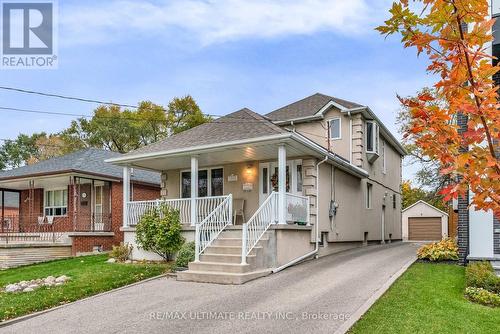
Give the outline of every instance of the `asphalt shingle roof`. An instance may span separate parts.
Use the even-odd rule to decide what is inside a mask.
[[[269,119],[246,108],[245,108],[215,120],[184,131],[160,141],[138,149],[128,153],[125,156],[149,153],[207,145],[230,141],[234,141],[254,138],[279,134],[289,132],[272,123]]]
[[[267,117],[273,121],[284,121],[311,116],[312,116],[322,109],[325,105],[331,101],[333,101],[349,109],[358,107],[362,107],[362,105],[353,102],[318,93],[317,93],[310,96],[275,110],[265,115]]]
[[[115,158],[123,155],[116,152],[92,148],[89,148],[58,157],[53,158],[29,165],[5,171],[0,171],[0,181],[3,179],[17,178],[40,174],[55,174],[68,171],[92,174],[97,174],[113,178],[122,178],[122,167],[116,166],[105,162],[106,159]],[[136,169],[131,177],[133,181],[143,182],[160,185],[160,174],[158,173],[140,170]]]

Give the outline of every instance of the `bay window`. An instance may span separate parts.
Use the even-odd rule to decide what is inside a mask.
[[[367,159],[369,163],[372,163],[379,158],[379,126],[376,122],[372,120],[368,120],[365,127],[366,131],[365,132],[365,143]]]

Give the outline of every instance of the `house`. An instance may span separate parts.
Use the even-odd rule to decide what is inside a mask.
[[[119,243],[124,239],[120,229],[122,218],[122,168],[107,163],[103,160],[119,157],[119,153],[96,149],[87,149],[10,170],[0,172],[0,246],[7,255],[6,246],[13,255],[13,247],[24,248],[28,246],[37,246],[40,254],[45,252],[48,258],[54,253],[67,255],[91,252],[95,250],[110,250],[111,246]],[[155,199],[160,196],[160,174],[152,172],[136,170],[132,174],[129,185],[132,199],[137,201]],[[51,253],[51,245],[58,250]]]
[[[144,212],[161,202],[179,209],[185,237],[196,244],[196,261],[189,264],[189,270],[178,275],[178,279],[185,280],[238,284],[283,268],[307,257],[320,256],[371,243],[389,242],[402,239],[401,222],[401,163],[405,150],[369,107],[322,94],[315,94],[271,112],[263,116],[245,108],[108,161],[123,167],[125,192],[127,198],[129,169],[146,169],[161,173],[161,201],[139,202],[125,201],[123,221],[124,241],[135,244],[135,226]],[[152,254],[145,253],[135,247],[132,255],[136,258],[155,258]]]
[[[422,200],[419,200],[402,211],[402,236],[404,241],[437,241],[448,237],[448,214],[445,212],[437,208]]]
[[[500,221],[494,215],[492,211],[475,210],[474,206],[470,205],[473,195],[469,190],[466,196],[458,198],[454,205],[455,212],[458,212],[458,233],[459,259],[462,264],[466,264],[468,261],[487,260],[491,261],[495,269],[500,273]],[[493,61],[493,65],[498,65],[500,54],[500,22],[498,18],[500,15],[500,7],[496,0],[490,4],[491,8],[492,17],[497,19],[495,22],[492,30],[494,39],[490,49],[494,57]],[[457,122],[461,132],[467,131],[467,117],[463,115],[459,115]],[[500,85],[500,73],[497,73],[492,77],[496,85]],[[500,157],[500,150],[497,150],[497,157]],[[465,147],[462,149],[466,150],[469,148]]]

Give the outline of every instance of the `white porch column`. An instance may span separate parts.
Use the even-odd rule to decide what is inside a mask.
[[[128,166],[124,167],[123,168],[123,191],[122,189],[123,197],[123,211],[122,215],[123,219],[123,227],[125,227],[129,226],[128,207],[128,203],[130,200],[130,170]]]
[[[278,224],[286,224],[286,148],[284,144],[280,144],[278,152]]]
[[[191,215],[191,226],[195,226],[198,223],[197,220],[198,215],[197,210],[196,200],[198,196],[198,157],[196,156],[192,156],[191,159],[191,211],[190,209]]]

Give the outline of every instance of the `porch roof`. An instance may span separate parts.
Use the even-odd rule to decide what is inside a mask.
[[[105,179],[118,180],[122,180],[122,169],[114,165],[105,162],[106,159],[122,156],[120,153],[105,150],[90,148],[39,162],[34,164],[0,172],[0,188],[7,181],[36,177],[57,176],[75,174],[82,176],[88,175]],[[160,181],[160,174],[153,172],[141,170],[133,173],[132,180],[138,182],[150,184],[159,185]]]
[[[354,165],[340,156],[332,152],[328,152],[326,149],[300,134],[295,132],[284,131],[284,133],[241,140],[229,141],[206,145],[191,146],[186,148],[173,149],[162,151],[129,155],[108,160],[108,162],[123,166],[128,166],[158,171],[189,168],[190,164],[190,157],[194,155],[198,157],[199,167],[219,165],[242,162],[273,160],[277,158],[279,144],[284,144],[287,149],[287,158],[313,156],[322,159],[327,157],[329,163],[359,178],[364,178],[369,175],[365,170]]]

